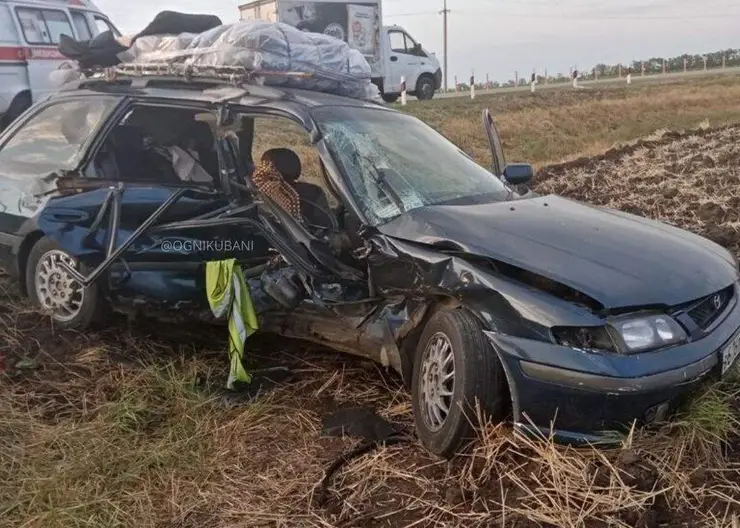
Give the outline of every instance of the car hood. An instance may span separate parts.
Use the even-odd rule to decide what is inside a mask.
[[[738,273],[731,254],[720,246],[704,238],[668,225],[617,211],[590,206],[556,196],[545,196],[525,200],[466,206],[431,206],[413,210],[378,228],[381,233],[396,238],[448,248],[453,245],[468,253],[494,259],[538,274],[561,283],[588,295],[608,309],[653,306],[673,306],[697,299],[723,289],[738,279]]]

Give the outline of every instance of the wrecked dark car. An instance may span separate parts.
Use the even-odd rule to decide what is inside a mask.
[[[561,441],[594,442],[612,438],[633,424],[662,421],[682,397],[701,382],[727,373],[740,353],[737,265],[730,253],[703,238],[657,222],[560,198],[517,191],[533,176],[529,165],[505,165],[490,115],[485,118],[493,153],[494,170],[484,168],[422,121],[379,104],[298,89],[152,78],[77,80],[31,109],[0,136],[0,251],[2,266],[14,273],[26,294],[62,327],[86,328],[110,310],[176,319],[210,316],[204,288],[204,264],[213,260],[236,258],[244,272],[263,331],[305,340],[373,360],[398,372],[411,388],[418,436],[429,451],[450,456],[472,435],[476,402],[496,421],[510,417],[517,428],[555,433]],[[294,170],[285,177],[301,198],[301,218],[293,216],[253,183],[253,174],[265,144],[280,147],[278,155]],[[197,153],[198,169],[179,170],[175,147]]]

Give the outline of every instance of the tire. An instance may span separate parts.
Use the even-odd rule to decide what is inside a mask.
[[[422,75],[417,82],[416,91],[416,95],[417,99],[422,100],[430,100],[434,97],[435,89],[435,81],[433,77],[428,75]]]
[[[414,360],[412,384],[412,401],[417,434],[423,446],[433,454],[447,458],[453,457],[464,443],[475,438],[476,414],[476,401],[480,403],[481,408],[488,419],[499,421],[504,419],[508,404],[506,400],[508,392],[504,370],[497,356],[482,331],[482,327],[478,320],[462,310],[445,310],[436,313],[428,322],[417,345]],[[449,399],[448,413],[441,422],[433,423],[435,419],[426,403],[429,399],[424,395],[430,384],[423,381],[433,379],[435,371],[429,364],[434,364],[428,356],[435,346],[446,339],[451,348],[453,373],[452,385],[443,383],[435,386],[453,394]],[[449,368],[436,369],[437,376],[442,377],[449,372]],[[438,418],[445,411],[438,409]],[[446,403],[447,399],[443,397],[442,402]]]
[[[56,278],[46,280],[42,278],[43,268],[41,263],[66,258],[77,265],[77,260],[65,251],[54,241],[47,237],[43,237],[34,245],[29,254],[26,266],[26,280],[28,295],[33,304],[39,308],[48,312],[56,325],[62,328],[84,330],[100,320],[103,314],[107,313],[106,307],[102,301],[97,283],[92,284],[84,289],[64,272],[56,269],[50,274]],[[49,300],[42,301],[40,297],[44,295],[43,290],[48,291],[48,284],[53,279],[55,287],[60,281],[64,281],[59,289],[61,295],[75,303],[73,308],[69,307],[55,311],[49,309]],[[83,264],[79,266],[82,273],[90,273]],[[74,291],[75,295],[69,295],[68,291]]]
[[[31,97],[28,92],[24,92],[15,96],[8,109],[2,118],[0,129],[4,129],[11,125],[11,124],[31,106]]]
[[[390,104],[394,103],[399,99],[399,95],[397,94],[383,94],[382,97],[385,102]]]

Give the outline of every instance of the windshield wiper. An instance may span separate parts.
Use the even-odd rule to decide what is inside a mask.
[[[368,158],[359,154],[355,154],[356,157],[361,157],[367,161],[371,170],[370,173],[371,178],[378,188],[382,190],[391,201],[399,210],[401,214],[406,212],[406,208],[404,203],[400,196],[392,186],[387,182],[385,171],[379,168]]]

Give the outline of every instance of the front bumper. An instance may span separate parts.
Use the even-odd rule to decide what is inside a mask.
[[[721,372],[721,351],[737,334],[740,327],[740,303],[736,302],[720,324],[703,339],[660,351],[634,355],[595,354],[553,344],[508,336],[494,332],[485,332],[501,360],[506,373],[512,398],[515,426],[525,431],[554,435],[557,440],[570,443],[609,443],[620,440],[636,420],[638,426],[662,421],[697,387],[707,380],[718,379]]]

